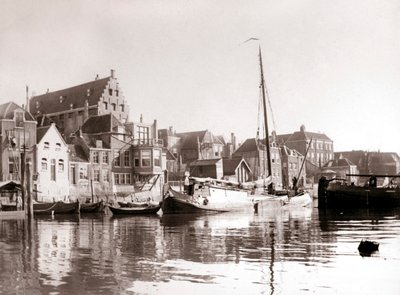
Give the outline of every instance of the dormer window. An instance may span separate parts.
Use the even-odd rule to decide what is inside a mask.
[[[66,97],[67,96],[60,96],[59,100],[61,104],[62,103],[65,101]]]
[[[40,102],[38,101],[37,100],[35,104],[37,109],[40,107]]]
[[[89,87],[86,92],[86,95],[89,96],[92,94],[92,91]]]
[[[101,140],[96,140],[96,148],[102,148],[103,147],[102,142]]]

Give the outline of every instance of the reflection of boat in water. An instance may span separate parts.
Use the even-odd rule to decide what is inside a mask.
[[[71,203],[67,203],[60,201],[52,203],[41,202],[37,202],[33,203],[33,211],[35,215],[38,214],[77,214],[79,213],[80,203],[78,202]]]
[[[78,214],[57,214],[53,215],[47,214],[35,214],[34,217],[35,220],[46,221],[68,222],[72,222],[75,223],[80,221],[80,215]]]
[[[137,207],[118,207],[108,206],[111,211],[114,215],[136,215],[151,214],[155,214],[159,211],[161,207],[159,203],[153,203],[155,202],[151,203],[148,203],[145,205]]]
[[[343,179],[327,179],[323,177],[319,180],[318,193],[319,206],[327,208],[368,208],[391,208],[400,206],[400,187],[389,184],[379,187],[377,185],[377,177],[400,177],[400,175],[364,175],[360,174],[356,175],[352,174],[347,174],[347,176],[354,176],[369,177],[369,181],[366,185],[362,186],[351,184],[346,184]]]

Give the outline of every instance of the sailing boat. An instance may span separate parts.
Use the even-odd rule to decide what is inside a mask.
[[[241,184],[228,181],[209,178],[189,178],[187,174],[185,181],[185,192],[181,193],[174,190],[170,187],[168,187],[162,201],[162,207],[163,214],[176,213],[208,213],[238,211],[257,210],[262,206],[271,207],[271,201],[280,206],[295,204],[301,206],[307,204],[300,201],[303,200],[296,197],[296,202],[291,202],[291,198],[286,195],[282,196],[277,196],[264,193],[260,194],[255,194],[255,192],[245,188],[248,184]],[[259,47],[259,54],[261,74],[261,86],[262,92],[265,129],[266,133],[265,140],[266,151],[268,160],[268,179],[271,175],[271,159],[270,146],[268,132],[266,105],[265,93],[266,93],[262,63],[261,50]],[[311,200],[310,196],[306,193],[305,198]]]
[[[270,147],[271,147],[269,139],[268,124],[266,101],[266,94],[268,93],[266,88],[265,83],[262,60],[261,49],[259,46],[259,59],[261,79],[260,86],[262,93],[262,99],[265,134],[265,143],[267,158],[267,172],[263,187],[267,187],[265,181],[268,180],[268,193],[259,192],[255,195],[255,199],[256,203],[255,208],[257,211],[262,206],[270,208],[274,204],[285,206],[289,206],[304,207],[309,205],[312,203],[312,199],[310,195],[306,192],[302,192],[290,198],[288,194],[279,194],[273,195],[273,188],[271,168],[272,167],[271,160],[271,154]]]

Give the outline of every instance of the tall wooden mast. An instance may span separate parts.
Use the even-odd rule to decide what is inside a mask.
[[[264,118],[265,132],[265,141],[267,156],[268,168],[267,173],[267,177],[271,175],[271,161],[270,146],[269,137],[268,126],[267,117],[266,96],[266,89],[265,85],[263,69],[262,60],[261,49],[259,45],[259,59],[260,67],[261,79],[260,86],[262,91],[263,107]]]

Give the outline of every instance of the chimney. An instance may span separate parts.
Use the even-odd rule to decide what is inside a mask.
[[[153,125],[153,137],[156,141],[158,140],[157,125],[157,121],[155,118]]]
[[[231,134],[231,140],[233,151],[237,150],[236,149],[236,138],[233,132]]]
[[[26,84],[26,104],[25,109],[28,113],[30,111],[29,106],[29,88]]]
[[[113,69],[111,69],[111,78],[116,78],[114,77],[115,75],[115,70]]]
[[[84,107],[83,122],[85,122],[89,117],[89,105],[88,100],[85,100]]]
[[[143,123],[143,115],[141,113],[140,118],[140,123]]]

